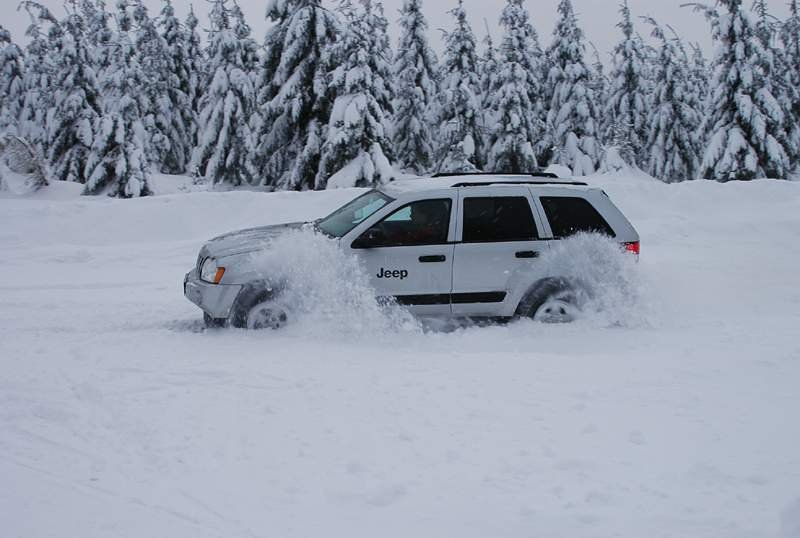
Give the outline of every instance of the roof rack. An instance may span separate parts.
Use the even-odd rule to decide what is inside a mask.
[[[457,172],[437,173],[432,176],[434,178],[460,177],[463,176],[517,176],[540,177],[545,178],[558,179],[557,175],[552,173],[540,171],[528,173],[513,173],[491,172]]]
[[[549,185],[572,186],[589,186],[588,183],[576,181],[567,181],[563,180],[559,181],[547,180],[533,180],[507,181],[493,181],[489,180],[476,182],[464,182],[451,185],[452,188],[471,187],[476,187],[492,185]]]

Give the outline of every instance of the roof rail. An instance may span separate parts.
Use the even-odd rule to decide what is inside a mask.
[[[552,173],[540,171],[528,173],[514,173],[492,172],[457,172],[437,173],[432,176],[434,178],[460,177],[463,176],[516,176],[539,177],[545,178],[558,179],[557,175]]]

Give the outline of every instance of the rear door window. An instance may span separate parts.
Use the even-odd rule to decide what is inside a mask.
[[[464,199],[463,243],[510,242],[533,241],[539,239],[530,203],[526,197],[473,197]]]
[[[616,235],[607,222],[591,204],[588,200],[578,197],[541,197],[540,199],[551,228],[554,238],[559,239],[566,238],[581,232],[588,233],[600,233],[613,238]]]

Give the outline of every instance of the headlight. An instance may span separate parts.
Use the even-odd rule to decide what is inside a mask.
[[[211,258],[207,258],[203,263],[201,269],[200,277],[202,281],[213,284],[219,284],[225,272],[225,267],[219,267],[215,259]]]

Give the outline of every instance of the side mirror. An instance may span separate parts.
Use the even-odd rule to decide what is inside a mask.
[[[356,249],[366,249],[379,247],[386,242],[387,237],[384,231],[379,228],[371,228],[352,243],[351,248]]]

